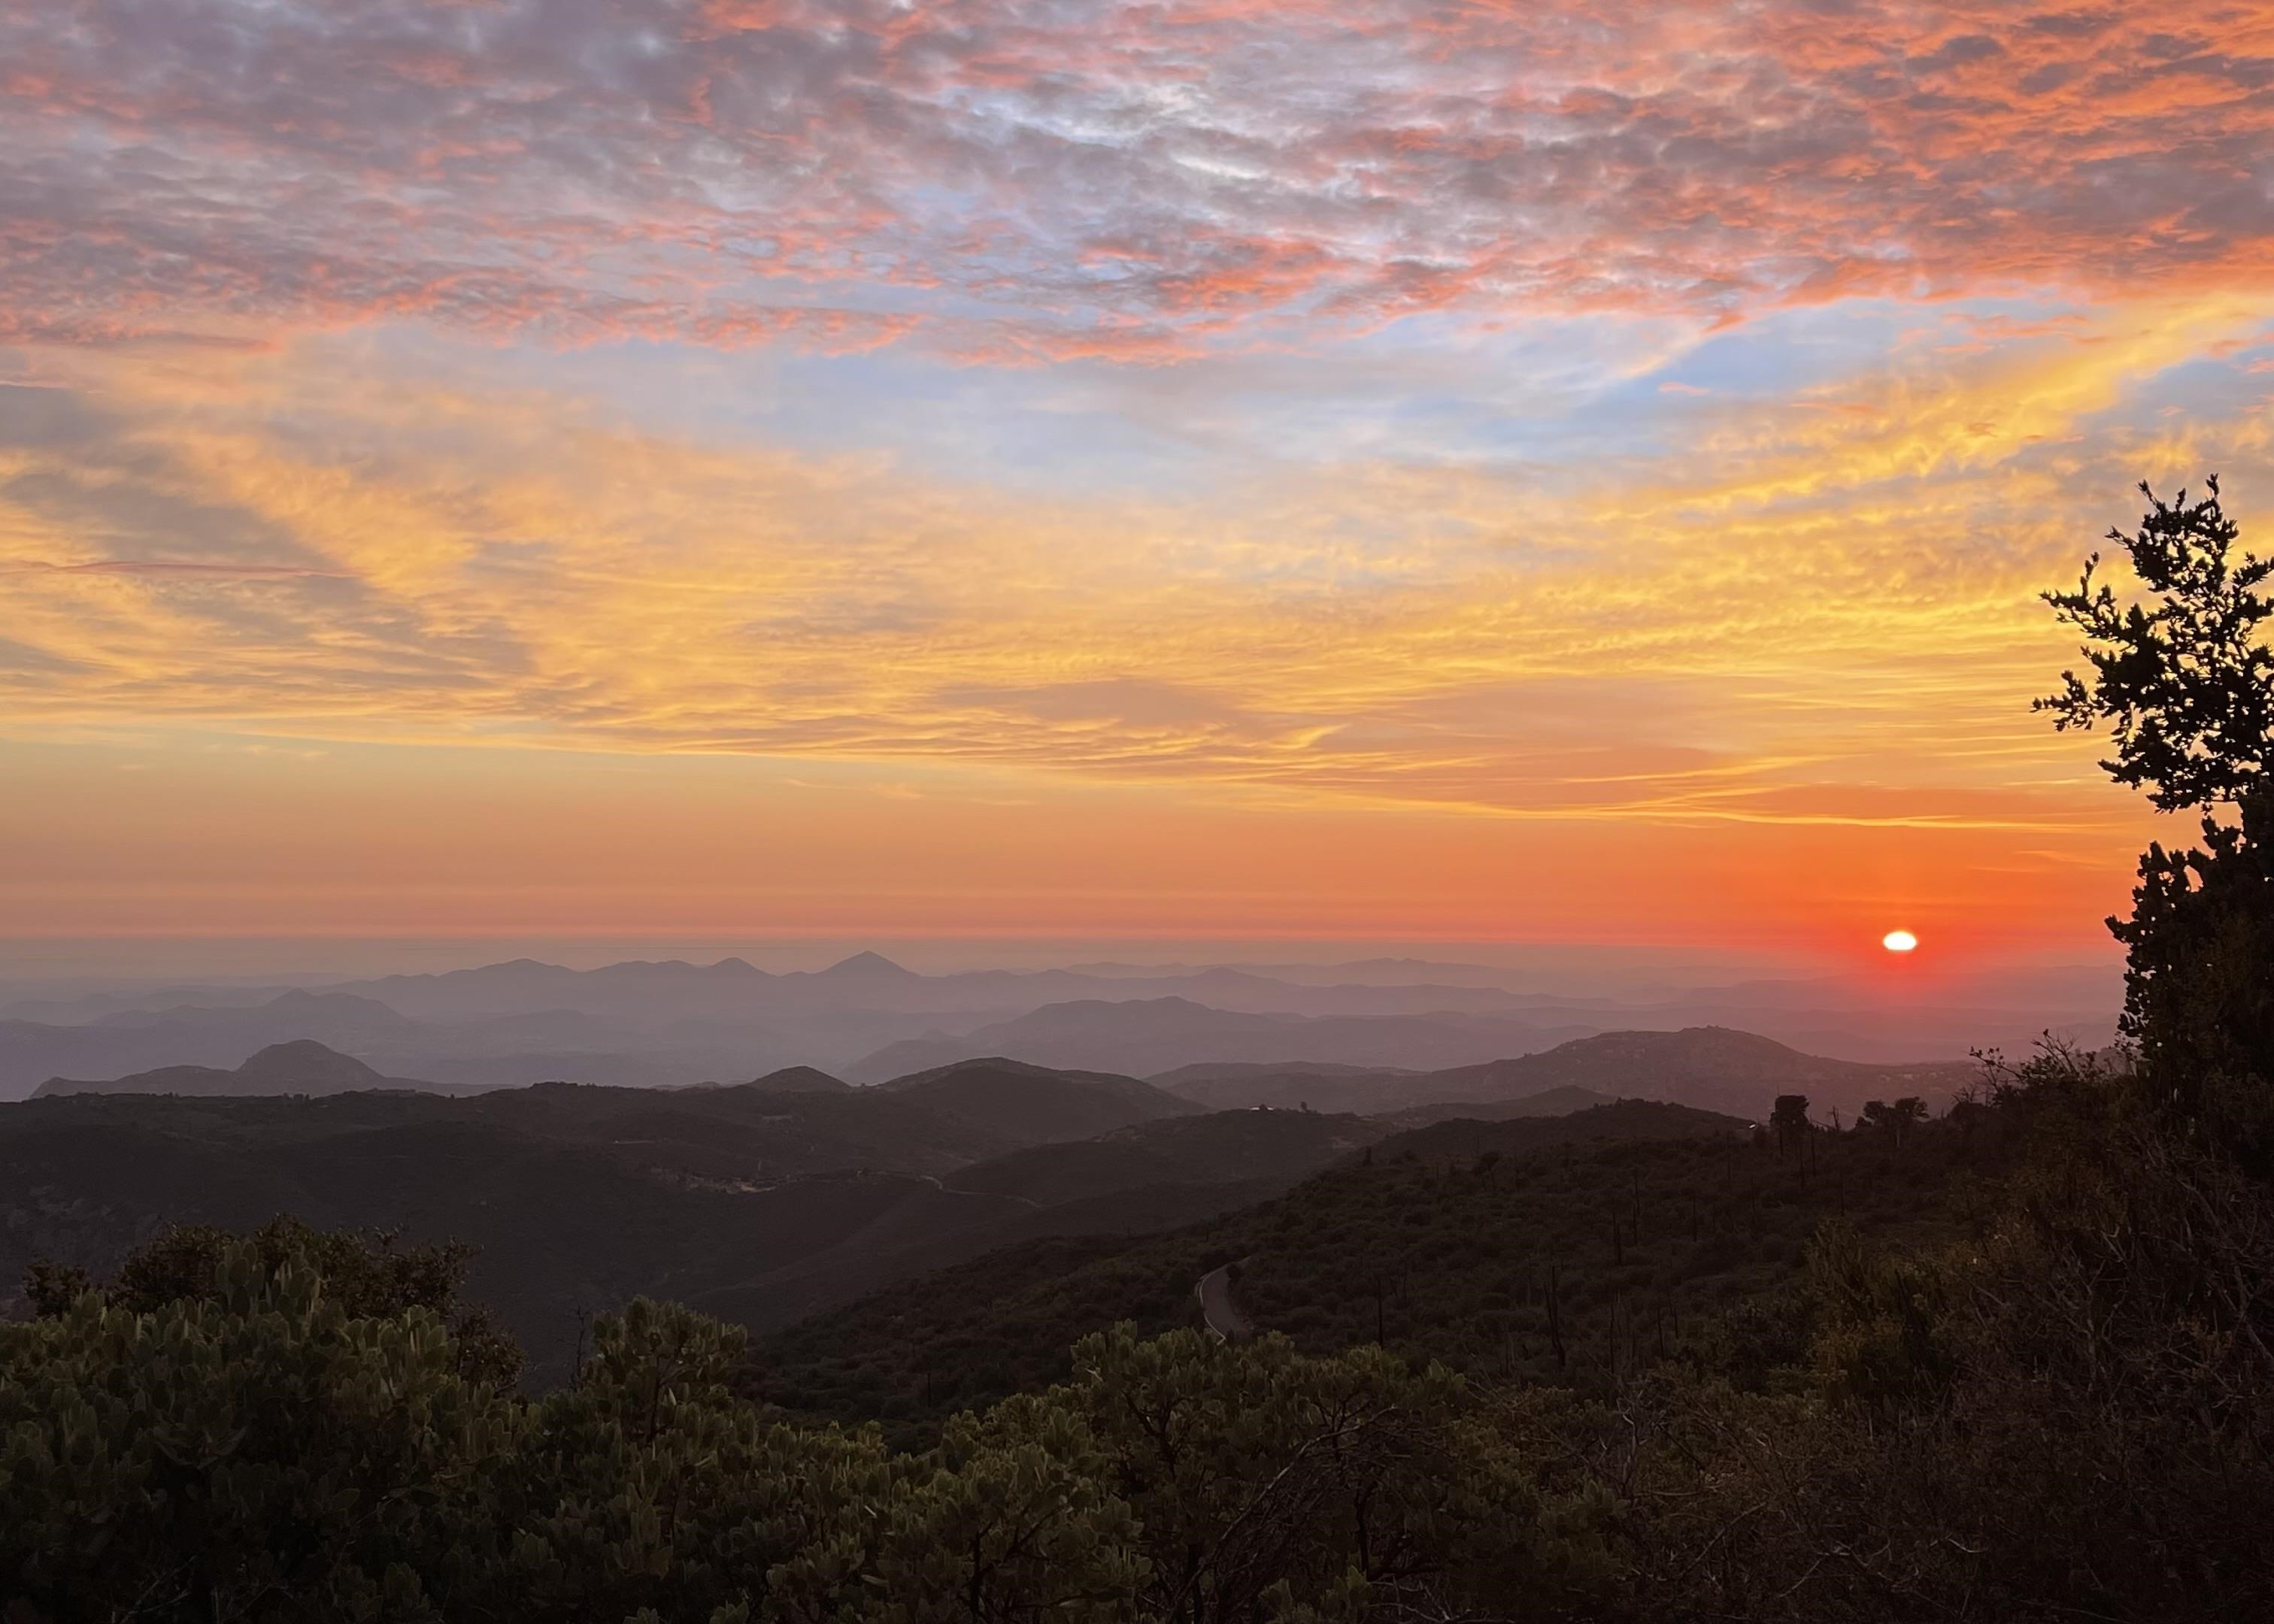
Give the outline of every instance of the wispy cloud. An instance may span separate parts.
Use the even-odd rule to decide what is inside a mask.
[[[2074,783],[2089,766],[2026,725],[2024,706],[2065,652],[2032,594],[2068,568],[2132,474],[2218,459],[2245,472],[2269,462],[2264,401],[2181,447],[2133,397],[2254,315],[2218,298],[2020,341],[1954,365],[1926,340],[1879,372],[1717,414],[1686,447],[1630,450],[1553,485],[1488,469],[1357,462],[1196,493],[1045,500],[915,474],[869,452],[818,457],[637,432],[550,395],[441,394],[431,381],[371,371],[345,395],[323,349],[285,354],[190,395],[108,365],[86,373],[87,432],[69,444],[0,444],[11,637],[36,654],[0,676],[19,727],[124,714],[221,718],[310,733],[869,760],[933,759],[1218,787],[1264,800],[1432,804],[1490,812],[1684,819],[2042,824],[2074,816],[2058,793],[2014,788],[2018,764]]]

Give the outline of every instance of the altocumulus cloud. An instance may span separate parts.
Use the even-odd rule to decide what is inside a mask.
[[[160,332],[218,337],[404,315],[575,343],[622,336],[857,349],[915,339],[974,359],[1163,358],[1337,324],[1358,329],[1418,311],[1675,310],[1709,321],[1859,292],[1939,296],[2004,287],[2180,291],[2274,269],[2274,7],[2217,0],[2129,0],[2090,9],[1901,3],[1437,4],[1419,0],[494,0],[338,6],[290,0],[57,0],[0,18],[0,335],[89,343]]]
[[[2062,782],[2089,770],[2026,724],[2025,701],[2064,650],[2031,600],[2105,513],[2085,469],[2264,468],[2270,422],[2263,391],[2181,434],[2130,397],[2253,318],[2216,300],[1951,359],[1930,352],[1808,395],[1728,410],[1690,446],[1630,453],[1554,488],[1491,470],[1351,462],[1223,490],[1043,499],[919,476],[870,452],[820,456],[637,432],[545,394],[452,395],[368,364],[346,391],[338,346],[307,342],[197,388],[109,355],[80,369],[83,431],[60,445],[34,421],[0,459],[0,609],[23,658],[0,663],[0,693],[16,732],[132,717],[236,718],[298,734],[979,763],[1224,786],[1238,794],[1422,803],[1509,812],[1801,820],[1943,817],[2035,826],[2081,814]]]

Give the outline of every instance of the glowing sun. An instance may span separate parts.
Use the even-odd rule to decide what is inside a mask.
[[[1918,944],[1917,937],[1909,930],[1895,929],[1886,934],[1882,939],[1882,945],[1888,951],[1900,954],[1908,953],[1915,950]]]

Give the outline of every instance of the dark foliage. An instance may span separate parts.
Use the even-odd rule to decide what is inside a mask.
[[[1506,1437],[1529,1460],[1562,1462],[1545,1481],[1569,1492],[1590,1484],[1612,1496],[1629,1560],[1627,1604],[1644,1616],[1790,1620],[2257,1620],[2274,1609],[2274,1555],[2263,1536],[2274,1491],[2274,1216],[2267,1191],[2140,1102],[2124,1080],[2079,1057],[2050,1055],[2007,1079],[1997,1113],[2024,1150],[1978,1236],[1962,1245],[1907,1249],[1846,1222],[1827,1226],[1811,1244],[1788,1364],[1767,1389],[1746,1392],[1716,1363],[1659,1365],[1598,1405],[1538,1387],[1502,1395]]]
[[[175,1304],[221,1304],[225,1297],[225,1269],[247,1259],[265,1274],[303,1263],[321,1277],[325,1296],[351,1319],[391,1318],[417,1309],[433,1313],[454,1339],[461,1375],[507,1387],[518,1380],[523,1350],[495,1322],[488,1309],[464,1297],[465,1275],[475,1249],[462,1242],[403,1245],[394,1231],[320,1231],[285,1215],[242,1237],[212,1226],[175,1225],[127,1255],[109,1283],[98,1287],[83,1270],[39,1259],[27,1270],[26,1294],[35,1316],[55,1319],[69,1312],[83,1295],[94,1294],[107,1305],[136,1315],[154,1314]]]
[[[1141,1618],[1223,1624],[1261,1619],[1560,1618],[1611,1582],[1599,1494],[1548,1494],[1474,1417],[1460,1380],[1370,1352],[1311,1360],[1278,1338],[1235,1347],[1188,1333],[1142,1342],[1123,1328],[1078,1345],[1067,1382],[951,1421],[934,1450],[894,1456],[874,1434],[773,1425],[727,1389],[742,1334],[684,1309],[641,1300],[600,1322],[575,1386],[531,1402],[470,1373],[445,1323],[426,1306],[355,1313],[322,1270],[353,1255],[321,1236],[281,1230],[199,1249],[185,1274],[197,1289],[134,1310],[89,1289],[53,1315],[0,1327],[0,1590],[12,1623],[403,1620],[640,1621],[1088,1624]]]
[[[2125,1034],[2137,1045],[2141,1077],[2168,1109],[2236,1150],[2262,1176],[2274,1169],[2274,861],[2268,853],[2274,829],[2274,656],[2263,631],[2274,607],[2265,590],[2274,561],[2234,553],[2240,530],[2224,514],[2215,477],[2202,500],[2165,503],[2143,486],[2151,506],[2134,536],[2111,531],[2153,605],[2123,604],[2107,584],[2095,584],[2096,553],[2074,590],[2045,595],[2059,614],[2084,634],[2091,678],[2066,673],[2062,692],[2037,703],[2065,729],[2109,722],[2117,750],[2103,765],[2118,782],[2142,788],[2162,810],[2202,809],[2202,849],[2171,851],[2156,842],[2141,859],[2132,917],[2108,922],[2128,952]]]
[[[1818,1222],[1842,1215],[1887,1237],[1927,1243],[1962,1234],[2011,1147],[1999,1124],[1928,1123],[1901,1144],[1881,1132],[1813,1133],[1785,1155],[1709,1114],[1634,1101],[1566,1119],[1438,1124],[1391,1140],[1275,1200],[1163,1236],[1042,1243],[991,1254],[792,1327],[757,1344],[749,1380],[752,1393],[797,1414],[844,1422],[878,1418],[896,1442],[922,1443],[950,1413],[1063,1377],[1073,1342],[1119,1320],[1154,1332],[1197,1322],[1196,1281],[1219,1264],[1235,1264],[1234,1293],[1248,1318],[1314,1354],[1377,1342],[1408,1360],[1433,1360],[1490,1380],[1534,1380],[1608,1392],[1618,1373],[1705,1340],[1728,1342],[1723,1313],[1792,1285]]]
[[[2165,502],[2142,484],[2150,506],[2135,534],[2112,530],[2107,538],[2125,550],[2136,579],[2156,598],[2153,606],[2123,603],[2109,585],[2094,582],[2101,555],[2090,555],[2076,589],[2044,595],[2060,617],[2084,635],[2091,679],[2066,672],[2060,692],[2036,703],[2061,728],[2090,729],[2099,719],[2110,723],[2116,753],[2101,764],[2118,783],[2145,789],[2157,808],[2168,811],[2237,801],[2274,767],[2274,655],[2259,629],[2274,611],[2262,588],[2274,572],[2274,560],[2231,555],[2240,531],[2224,514],[2215,476],[2202,500]]]

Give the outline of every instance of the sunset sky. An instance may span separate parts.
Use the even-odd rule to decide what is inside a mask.
[[[1625,943],[1861,965],[1899,925],[1948,964],[2097,956],[2152,821],[2027,706],[2074,656],[2036,594],[2159,490],[2218,472],[2248,539],[2274,543],[2274,3],[2121,0],[2091,5],[1360,0],[41,0],[0,12],[0,936],[556,935]]]

